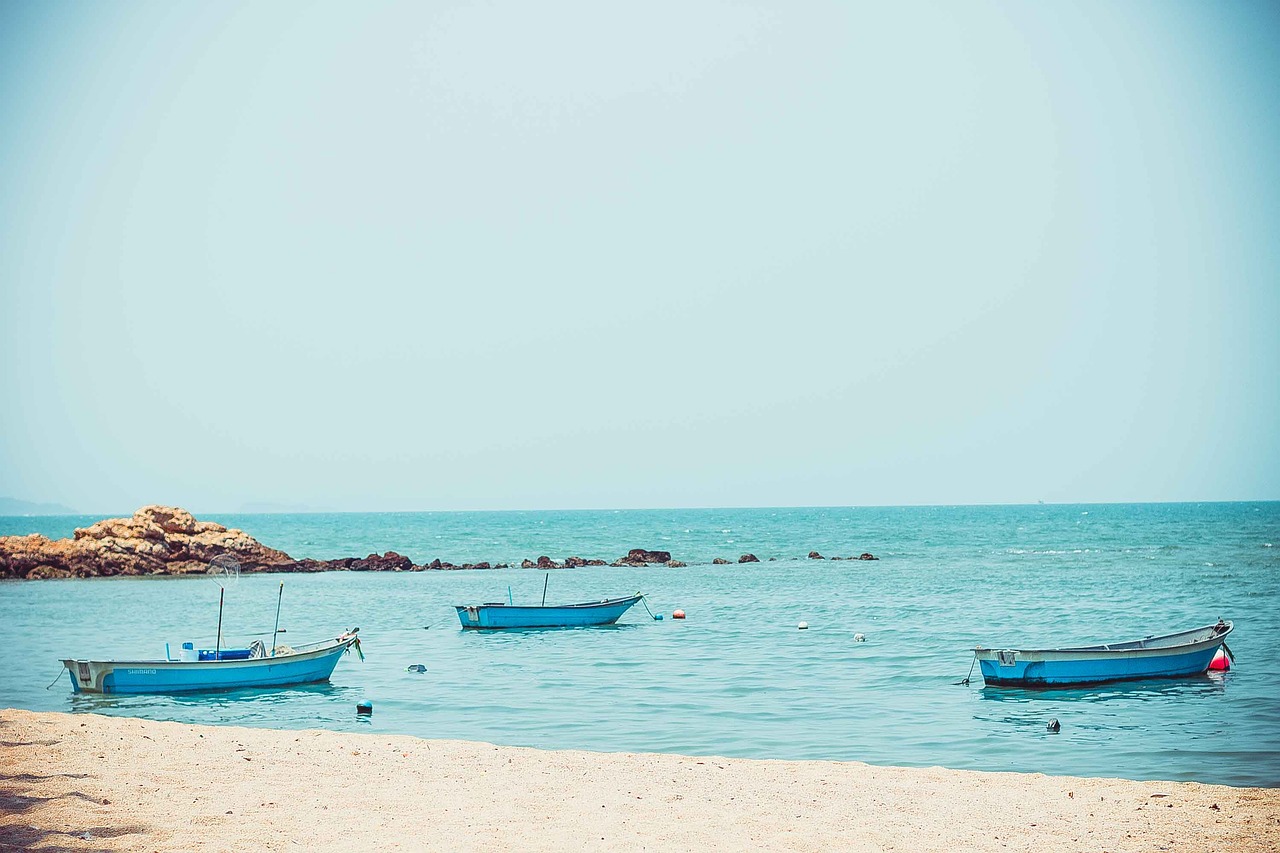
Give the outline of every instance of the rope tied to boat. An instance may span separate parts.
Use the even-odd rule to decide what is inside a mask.
[[[649,607],[645,596],[642,593],[640,596],[640,600],[644,607],[651,617],[655,621],[661,618],[653,614]]]
[[[977,655],[975,651],[969,672],[963,680],[954,683],[954,685],[967,686],[970,684],[972,673],[977,661]]]
[[[62,671],[59,671],[58,675],[55,678],[45,689],[48,690],[52,688],[62,677]],[[65,670],[65,667],[62,669]]]
[[[339,641],[344,641],[351,638],[351,642],[347,649],[348,653],[353,647],[362,662],[365,660],[358,634],[359,628],[354,628],[339,637]]]

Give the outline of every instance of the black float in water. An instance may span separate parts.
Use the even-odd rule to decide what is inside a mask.
[[[420,664],[414,664],[407,667],[407,671],[420,674],[427,672],[427,666]]]
[[[1061,727],[1060,723],[1056,718],[1052,718],[1047,725],[1047,730],[1051,732],[1056,732],[1060,731]]]
[[[363,715],[368,716],[372,714],[373,708],[371,701],[367,700],[363,700],[357,704],[356,709],[358,715]]]

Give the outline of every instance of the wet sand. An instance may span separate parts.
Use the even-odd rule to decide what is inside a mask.
[[[195,726],[126,718],[3,710],[0,714],[0,850],[121,851],[641,850],[1038,851],[1280,851],[1280,789],[872,766],[854,762],[784,761],[538,750],[390,735]]]

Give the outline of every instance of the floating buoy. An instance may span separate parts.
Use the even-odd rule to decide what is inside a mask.
[[[662,614],[657,614],[653,617],[655,621],[660,621],[664,618]]]
[[[854,636],[854,642],[865,642],[865,635],[861,633],[856,633]]]
[[[805,630],[809,627],[807,622],[801,621],[797,627],[800,630]]]
[[[358,703],[356,707],[357,714],[367,716],[372,714],[372,702],[365,700]]]
[[[1047,725],[1047,730],[1051,732],[1059,732],[1061,727],[1060,723],[1056,718],[1052,718]]]
[[[427,672],[427,666],[420,664],[414,664],[409,666],[408,666],[406,671],[421,674]]]
[[[1208,668],[1212,671],[1225,671],[1229,670],[1231,665],[1229,657],[1223,649],[1219,648],[1210,663]]]
[[[686,619],[685,612],[682,610],[678,609],[673,612],[672,617],[674,619]]]

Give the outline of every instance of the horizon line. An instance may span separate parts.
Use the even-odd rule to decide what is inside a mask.
[[[564,507],[485,509],[407,509],[385,510],[328,509],[274,510],[191,510],[178,504],[152,503],[141,506],[173,506],[184,509],[194,516],[323,515],[416,514],[512,513],[568,512],[573,513],[598,512],[624,512],[697,511],[856,509],[903,509],[1000,507],[1166,505],[1280,503],[1280,498],[1242,499],[1047,501],[1021,502],[935,503],[901,504],[807,504],[785,505],[712,505],[625,507]],[[25,513],[0,515],[8,518],[57,517],[131,517],[137,509],[116,514],[112,511],[49,513]]]

